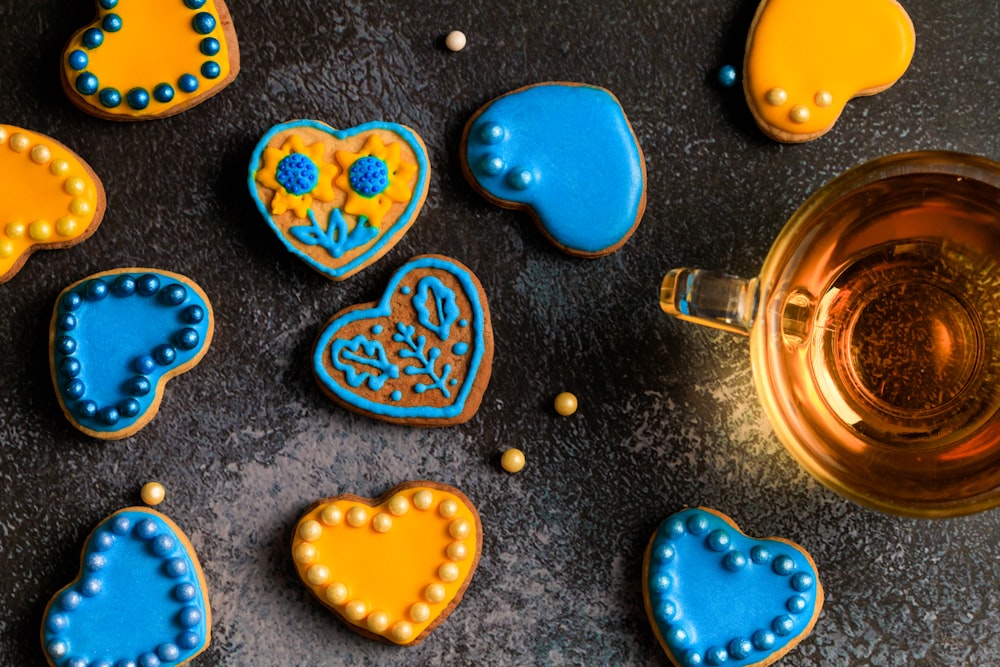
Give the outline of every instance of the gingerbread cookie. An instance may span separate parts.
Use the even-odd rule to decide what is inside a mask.
[[[747,40],[743,77],[745,95],[753,116],[764,133],[776,140],[784,142],[804,142],[817,138],[830,130],[850,99],[883,91],[894,84],[906,71],[914,53],[915,39],[912,22],[902,6],[893,0],[763,0],[757,10]]]
[[[378,259],[398,243],[417,217],[426,198],[431,170],[423,140],[411,129],[394,123],[374,122],[345,130],[336,130],[319,121],[299,120],[276,125],[259,141],[251,157],[248,185],[260,214],[289,251],[328,278],[342,281]]]
[[[99,273],[72,284],[63,291],[57,301],[50,328],[50,357],[51,373],[58,400],[67,419],[82,432],[101,439],[118,439],[130,436],[148,423],[157,414],[166,381],[196,366],[208,349],[214,332],[214,315],[207,297],[200,287],[188,278],[171,272],[141,268],[125,268]]]
[[[96,20],[73,35],[62,54],[61,85],[71,101],[85,112],[110,120],[133,121],[172,116],[200,103],[219,92],[238,75],[240,64],[238,45],[232,19],[223,0],[97,0],[98,16]]]
[[[299,520],[292,540],[292,556],[299,576],[313,595],[351,628],[362,635],[402,645],[416,645],[451,614],[463,596],[479,562],[482,540],[481,517],[467,497],[454,487],[427,481],[412,481],[397,486],[376,500],[346,494],[316,501]]]
[[[79,573],[73,581],[54,595],[45,609],[41,629],[41,641],[48,664],[57,667],[112,665],[179,665],[188,662],[209,645],[211,632],[211,611],[205,579],[193,546],[178,526],[163,514],[149,508],[131,507],[116,512],[102,521],[84,542]]]
[[[501,207],[528,211],[544,234],[563,251],[583,258],[607,255],[621,247],[636,229],[646,207],[646,176],[644,156],[632,128],[618,100],[608,90],[592,85],[565,83],[543,83],[512,91],[488,103],[473,115],[465,127],[461,146],[462,168],[469,183],[488,200]]]
[[[664,520],[652,537],[644,554],[642,586],[645,607],[656,637],[672,661],[680,667],[702,664],[763,667],[777,661],[810,633],[820,613],[824,597],[815,564],[807,552],[799,546],[782,538],[754,539],[747,537],[729,517],[708,508],[687,509]]]
[[[493,336],[487,300],[477,277],[466,267],[451,258],[434,255],[414,257],[394,274],[380,301],[351,307],[333,316],[320,333],[313,348],[313,370],[322,390],[344,407],[381,420],[414,426],[445,426],[468,421],[478,408],[492,372]]]
[[[101,223],[106,207],[105,191],[98,177],[85,161],[64,145],[45,135],[8,125],[0,125],[0,176],[5,194],[0,203],[0,283],[10,280],[21,268],[31,253],[39,249],[55,249],[71,247],[89,238]]]

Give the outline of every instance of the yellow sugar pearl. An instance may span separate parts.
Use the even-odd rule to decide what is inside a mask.
[[[317,553],[316,547],[312,544],[307,542],[303,542],[296,546],[293,553],[293,557],[296,562],[302,564],[308,564],[315,560]]]
[[[413,501],[414,506],[421,510],[426,510],[430,508],[433,502],[433,494],[428,490],[424,489],[414,494]]]
[[[368,514],[366,508],[359,506],[355,506],[350,509],[347,514],[347,523],[353,527],[361,527],[367,522]]]
[[[457,502],[451,499],[443,500],[439,507],[439,514],[445,518],[450,518],[454,517],[458,510],[458,506]]]
[[[74,176],[67,179],[64,184],[64,189],[67,194],[74,195],[80,195],[85,191],[86,183],[82,177]]]
[[[330,574],[329,568],[321,564],[317,564],[310,566],[306,573],[307,580],[312,584],[318,586],[325,584],[329,580]]]
[[[56,230],[58,234],[65,237],[74,236],[78,230],[77,220],[69,216],[62,216],[56,222]]]
[[[342,583],[338,582],[333,582],[326,590],[325,596],[328,602],[335,605],[341,605],[347,602],[350,593],[348,588]]]
[[[53,161],[50,165],[50,170],[52,174],[57,175],[64,175],[70,170],[70,165],[68,161],[59,159]]]
[[[155,482],[148,482],[141,487],[140,496],[143,502],[148,505],[154,506],[162,503],[165,498],[165,488],[161,483]]]
[[[467,538],[470,534],[472,529],[471,523],[467,519],[459,518],[451,522],[449,526],[449,534],[454,538],[459,540]]]
[[[48,147],[40,144],[33,147],[30,154],[31,160],[37,164],[44,164],[51,159],[51,152]]]
[[[52,226],[47,220],[36,220],[29,225],[28,232],[29,236],[34,240],[39,241],[46,241],[52,236]]]
[[[389,615],[383,611],[374,611],[367,617],[367,625],[369,630],[376,633],[380,633],[384,631],[388,628],[390,620]]]
[[[14,245],[8,240],[0,240],[0,257],[7,258],[13,255],[15,251]]]
[[[444,563],[439,568],[438,575],[441,580],[445,582],[453,582],[457,580],[459,576],[459,569],[457,565],[453,563]]]
[[[569,416],[575,413],[578,408],[578,401],[576,396],[569,392],[561,392],[554,398],[554,408],[557,413],[562,416]]]
[[[425,603],[419,602],[412,605],[410,609],[410,616],[413,621],[419,623],[426,622],[430,617],[430,607]]]
[[[306,541],[313,541],[317,539],[322,535],[323,529],[319,522],[312,520],[307,520],[306,522],[302,523],[299,529],[299,536]]]
[[[21,222],[12,222],[7,225],[5,232],[10,239],[15,239],[23,237],[25,230],[25,225]]]
[[[10,148],[16,152],[22,152],[28,149],[31,143],[31,141],[29,137],[23,133],[17,132],[10,136]]]
[[[372,526],[375,531],[381,533],[387,533],[392,527],[393,522],[392,518],[388,513],[381,512],[376,514],[372,522]]]
[[[410,504],[406,497],[401,494],[398,494],[389,499],[388,508],[391,513],[396,516],[403,516],[409,511]]]
[[[450,543],[446,550],[446,553],[449,559],[453,561],[461,561],[466,559],[468,555],[468,549],[462,540]]]
[[[70,204],[70,210],[73,214],[81,217],[89,214],[91,210],[91,206],[87,200],[82,198],[74,198]]]
[[[506,471],[510,473],[516,473],[522,470],[525,465],[525,458],[524,454],[520,449],[514,448],[510,448],[503,453],[501,459],[501,467]]]
[[[433,603],[440,603],[445,599],[446,593],[445,587],[442,584],[434,583],[427,586],[424,593],[424,596],[427,601]]]
[[[343,513],[339,506],[333,505],[327,505],[322,511],[320,517],[321,521],[328,526],[334,526],[339,524],[343,518]]]
[[[344,612],[349,619],[356,621],[360,621],[367,615],[368,611],[367,605],[364,601],[355,599],[346,604]]]
[[[765,94],[765,100],[769,105],[776,106],[782,106],[788,99],[787,91],[779,87],[775,87],[768,90]]]
[[[789,116],[793,123],[801,124],[807,122],[811,116],[810,110],[805,105],[796,105],[789,111]]]
[[[410,623],[403,621],[401,621],[394,624],[390,632],[393,640],[400,643],[408,642],[413,636],[413,629]]]
[[[814,97],[814,101],[817,106],[823,108],[831,106],[833,103],[833,96],[831,92],[826,90],[818,90]]]

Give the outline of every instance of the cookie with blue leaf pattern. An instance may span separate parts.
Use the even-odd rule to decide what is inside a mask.
[[[380,300],[347,308],[330,319],[319,334],[312,352],[312,367],[320,387],[331,399],[351,410],[384,421],[415,426],[445,426],[468,421],[478,409],[492,372],[493,336],[487,300],[481,284],[471,270],[455,260],[437,254],[414,257],[395,272]]]

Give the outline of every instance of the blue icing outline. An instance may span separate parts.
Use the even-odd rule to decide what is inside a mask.
[[[187,277],[167,271],[136,267],[95,274],[73,284],[60,293],[53,313],[50,349],[53,383],[61,406],[74,425],[91,435],[113,436],[137,424],[145,424],[158,407],[165,386],[164,375],[183,373],[193,367],[208,350],[214,330],[214,318],[210,304],[198,285]],[[117,421],[107,424],[98,416],[82,416],[81,404],[92,400],[98,409],[114,407],[119,415]],[[130,276],[136,283],[130,293],[121,296],[114,288],[115,281],[124,276]],[[154,276],[159,280],[155,294],[143,294],[138,284],[145,276]],[[177,285],[184,287],[184,298],[178,303],[166,302],[165,292]],[[197,333],[197,343],[182,343],[179,337],[187,328]],[[198,322],[187,321],[187,313],[191,307],[201,308],[201,316]],[[63,369],[74,359],[79,362],[79,370],[70,378]],[[138,411],[130,415],[121,408],[126,401],[138,403]],[[88,290],[103,283],[104,295],[95,299]],[[129,384],[138,377],[146,377],[148,389]],[[84,394],[79,395],[70,386],[74,379],[82,382]],[[145,370],[139,367],[144,356],[154,360]],[[72,315],[73,328],[65,329],[64,319]],[[63,343],[64,337],[70,337],[75,343],[69,348]]]
[[[812,624],[821,587],[817,571],[803,549],[780,540],[750,538],[718,514],[698,508],[685,510],[665,519],[654,534],[646,554],[647,576],[642,585],[647,608],[659,636],[679,664],[723,664],[734,667],[756,664],[774,654],[781,654],[806,634]],[[771,646],[764,648],[756,645],[758,631],[770,634]],[[780,632],[775,631],[779,618],[785,623]]]
[[[186,662],[204,650],[210,641],[210,610],[206,585],[195,553],[183,532],[167,517],[152,509],[137,507],[121,510],[105,518],[88,537],[83,547],[80,570],[75,580],[52,596],[43,616],[41,634],[43,649],[50,662],[58,667],[67,667],[83,659],[87,665],[104,659],[115,665],[122,660],[138,664],[153,663],[168,666]]]
[[[598,254],[625,241],[638,224],[646,187],[644,161],[639,143],[618,100],[606,89],[591,85],[547,83],[516,90],[490,102],[472,120],[466,134],[465,160],[468,171],[483,190],[494,199],[529,208],[541,227],[559,246],[583,254]],[[486,128],[495,131],[483,137]]]
[[[250,193],[258,211],[288,251],[317,271],[334,279],[345,278],[360,270],[366,263],[374,261],[401,239],[419,211],[417,203],[422,203],[429,185],[430,164],[426,151],[416,133],[403,125],[379,121],[373,121],[345,130],[338,130],[320,121],[305,119],[282,123],[271,128],[257,143],[250,159],[247,182]],[[275,222],[267,204],[258,195],[256,175],[262,162],[263,151],[277,134],[298,128],[310,128],[326,133],[339,141],[375,130],[383,130],[395,133],[411,148],[417,159],[417,176],[412,195],[403,212],[390,227],[381,227],[374,241],[366,250],[344,265],[331,267],[319,262],[301,250],[286,236]],[[359,218],[358,226],[363,225]]]
[[[485,349],[485,315],[479,292],[470,272],[454,263],[439,257],[420,257],[405,264],[393,274],[379,302],[372,308],[349,310],[328,322],[319,335],[313,349],[312,358],[313,369],[320,383],[340,400],[353,407],[372,414],[397,419],[451,419],[462,414],[467,399],[478,376]],[[471,306],[472,312],[468,320],[473,333],[470,358],[468,359],[466,376],[450,404],[442,408],[423,405],[407,407],[374,402],[356,394],[328,373],[324,363],[338,331],[352,322],[391,316],[391,300],[403,280],[412,272],[420,269],[438,269],[449,273],[456,278]],[[389,396],[389,400],[401,400],[395,398]]]

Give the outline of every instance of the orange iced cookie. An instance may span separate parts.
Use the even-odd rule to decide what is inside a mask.
[[[469,584],[480,558],[482,532],[479,514],[466,496],[453,487],[429,481],[414,481],[401,484],[375,500],[347,494],[316,501],[299,520],[293,537],[292,554],[299,576],[313,594],[353,630],[363,635],[401,645],[417,645],[454,610]]]
[[[237,76],[240,64],[237,38],[231,17],[223,0],[97,0],[98,18],[72,36],[64,51],[61,69],[62,86],[72,102],[86,112],[111,120],[143,120],[174,115],[216,94]]]
[[[770,138],[785,142],[804,142],[818,137],[830,130],[850,99],[880,92],[893,85],[907,70],[914,51],[915,37],[912,22],[902,6],[894,0],[764,0],[759,6],[749,32],[744,63],[744,93],[757,124]]]
[[[102,220],[106,204],[104,189],[96,174],[83,160],[68,148],[50,137],[9,125],[0,125],[0,190],[6,194],[0,200],[0,283],[11,280],[34,250],[66,248],[78,244],[93,234]]]

